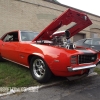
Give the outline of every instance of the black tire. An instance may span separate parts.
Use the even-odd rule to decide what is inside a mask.
[[[41,58],[39,57],[35,57],[37,58],[32,58],[30,62],[30,70],[33,78],[39,82],[41,83],[45,83],[49,81],[52,75],[52,74],[48,66],[45,61]]]

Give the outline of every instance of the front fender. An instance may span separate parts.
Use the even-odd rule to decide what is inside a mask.
[[[53,46],[43,45],[37,44],[33,44],[33,45],[35,48],[35,52],[31,53],[38,56],[39,56],[44,59],[47,64],[48,65],[50,69],[55,70],[62,70],[62,71],[66,69],[67,66],[70,66],[70,55],[66,50],[66,49]]]
[[[44,59],[44,55],[40,53],[32,53],[32,55],[38,56],[42,58],[43,59]]]

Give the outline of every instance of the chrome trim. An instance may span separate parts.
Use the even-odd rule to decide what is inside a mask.
[[[83,66],[79,67],[71,68],[73,67],[67,67],[68,71],[71,71],[69,72],[73,71],[77,71],[85,69],[88,69],[96,67],[95,63],[94,65]]]
[[[29,66],[24,65],[16,62],[3,57],[2,58],[4,59],[12,62],[18,64],[29,68]]]

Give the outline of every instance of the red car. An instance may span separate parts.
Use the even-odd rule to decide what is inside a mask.
[[[52,74],[56,75],[57,76],[62,76],[66,77],[73,76],[81,76],[85,74],[87,74],[92,70],[89,70],[95,68],[97,63],[98,63],[97,53],[94,51],[90,49],[83,48],[79,48],[75,49],[75,48],[72,44],[68,43],[68,39],[75,35],[76,34],[83,29],[92,24],[92,23],[86,14],[70,9],[69,9],[66,11],[61,15],[57,18],[48,26],[41,32],[40,33],[28,31],[21,31],[21,30],[9,32],[2,36],[0,40],[0,57],[1,59],[5,59],[16,63],[24,66],[28,68],[30,68],[33,78],[37,80],[39,82],[46,82],[51,78]],[[71,23],[74,23],[74,25],[64,31],[56,32],[58,29],[64,25],[66,25],[66,26]]]

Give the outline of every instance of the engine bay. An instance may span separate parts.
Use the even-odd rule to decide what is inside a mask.
[[[51,37],[50,35],[50,40],[42,40],[42,39],[39,41],[36,42],[40,44],[45,44],[54,46],[59,47],[70,49],[74,49],[75,48],[75,44],[74,46],[72,42],[71,44],[69,37],[70,39],[70,32],[68,31],[65,31],[61,32],[57,32],[57,35],[55,32]]]

